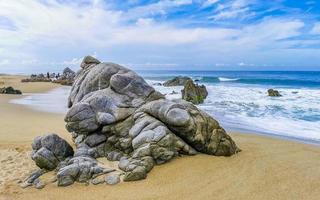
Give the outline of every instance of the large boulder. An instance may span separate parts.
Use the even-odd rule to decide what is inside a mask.
[[[112,161],[119,161],[119,169],[124,172],[123,181],[133,181],[146,178],[148,173],[155,165],[164,163],[180,155],[194,155],[199,152],[219,156],[230,156],[240,151],[234,142],[216,120],[190,103],[183,100],[170,101],[145,82],[145,80],[129,69],[113,63],[102,63],[91,57],[86,57],[81,65],[82,69],[78,72],[71,90],[68,102],[69,110],[65,118],[66,128],[71,133],[76,145],[76,150],[73,158],[60,163],[57,168],[58,186],[71,185],[74,181],[85,182],[95,179],[104,170],[95,159],[103,156]],[[113,183],[118,182],[118,178],[114,177],[108,181]]]
[[[208,96],[208,93],[206,87],[203,85],[193,84],[195,83],[191,80],[189,80],[185,83],[184,88],[181,92],[182,92],[182,99],[193,103],[194,104],[198,104],[203,103],[204,99]]]
[[[52,170],[56,168],[60,162],[65,160],[66,158],[71,157],[72,157],[74,153],[72,148],[66,141],[55,134],[46,134],[48,135],[40,136],[36,137],[33,141],[32,146],[32,159],[36,162],[37,166],[43,169]]]
[[[13,87],[9,86],[10,87],[6,87],[0,88],[0,94],[18,94],[19,95],[23,93],[19,90],[14,89]]]
[[[282,96],[279,92],[278,90],[270,89],[268,91],[268,96],[273,97],[281,97]]]
[[[180,76],[176,77],[167,81],[164,84],[163,82],[163,86],[167,87],[176,86],[183,86],[187,83],[186,82],[191,80],[191,81],[193,80],[189,77],[183,76]]]

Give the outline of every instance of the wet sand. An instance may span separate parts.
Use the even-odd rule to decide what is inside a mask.
[[[7,103],[12,99],[22,97],[11,95],[0,95],[0,199],[21,199],[25,200],[32,199],[46,199],[50,200],[63,199],[93,199],[97,200],[102,199],[291,199],[320,199],[320,147],[287,140],[276,139],[271,137],[237,133],[229,133],[243,151],[233,157],[218,157],[203,155],[180,157],[168,163],[155,167],[148,175],[147,179],[135,182],[123,183],[114,186],[102,185],[95,186],[91,185],[76,184],[65,188],[58,187],[54,184],[50,184],[41,190],[31,188],[23,189],[18,186],[17,181],[23,179],[32,171],[37,168],[30,158],[31,142],[35,136],[50,132],[54,132],[71,142],[71,137],[64,127],[63,115],[35,111],[25,106]],[[0,86],[9,85],[28,93],[43,92],[60,86],[49,83],[19,83],[22,77],[0,76]]]

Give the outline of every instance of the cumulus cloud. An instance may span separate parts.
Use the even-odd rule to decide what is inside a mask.
[[[139,6],[123,10],[114,9],[104,1],[87,1],[81,4],[70,1],[62,3],[56,0],[40,1],[31,1],[27,3],[21,0],[13,1],[0,1],[0,17],[5,18],[6,26],[0,26],[0,65],[14,65],[19,62],[4,63],[5,60],[26,60],[18,64],[31,66],[44,64],[53,65],[78,65],[81,61],[83,56],[91,52],[95,51],[104,56],[103,59],[111,57],[119,62],[146,63],[164,63],[175,63],[175,66],[196,63],[204,64],[233,62],[238,63],[242,62],[244,56],[252,58],[252,53],[256,54],[263,53],[270,49],[288,49],[297,44],[301,44],[301,41],[290,39],[301,35],[301,29],[306,26],[302,20],[283,17],[271,18],[265,18],[254,23],[234,27],[212,26],[180,26],[179,21],[169,20],[159,21],[156,15],[165,15],[175,9],[193,4],[193,0],[164,0],[146,5],[140,5],[135,1],[131,3]],[[201,1],[201,5],[210,5],[217,4],[215,20],[233,18],[250,13],[249,7],[253,0],[234,0],[223,3],[217,0]],[[320,31],[315,26],[312,32]],[[255,61],[249,60],[250,63]]]

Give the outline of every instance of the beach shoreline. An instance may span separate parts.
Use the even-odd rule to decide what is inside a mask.
[[[122,183],[113,187],[104,185],[92,186],[86,186],[82,184],[77,184],[64,188],[58,187],[54,184],[50,184],[41,190],[30,188],[23,189],[19,187],[17,181],[26,177],[36,167],[30,157],[31,143],[35,136],[50,132],[55,132],[71,143],[71,135],[65,130],[63,118],[64,114],[56,114],[37,111],[25,106],[9,103],[10,100],[22,97],[10,95],[0,95],[0,110],[1,116],[6,116],[0,120],[0,161],[5,167],[0,168],[0,199],[96,199],[218,199],[317,199],[320,195],[320,185],[319,181],[320,177],[320,146],[283,139],[279,139],[272,136],[265,136],[248,133],[229,132],[231,136],[243,151],[231,157],[217,157],[200,154],[195,156],[183,156],[163,165],[156,166],[144,181]],[[0,82],[5,77],[5,86],[9,85],[26,93],[41,93],[61,86],[50,83],[20,83],[22,76],[0,76]]]

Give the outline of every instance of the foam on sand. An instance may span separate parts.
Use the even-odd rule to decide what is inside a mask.
[[[64,114],[68,111],[67,104],[67,100],[70,89],[71,88],[67,86],[63,86],[63,87],[56,88],[45,93],[36,93],[24,94],[26,95],[24,98],[14,99],[9,102],[11,103],[24,105],[37,110],[39,111],[55,113]]]

